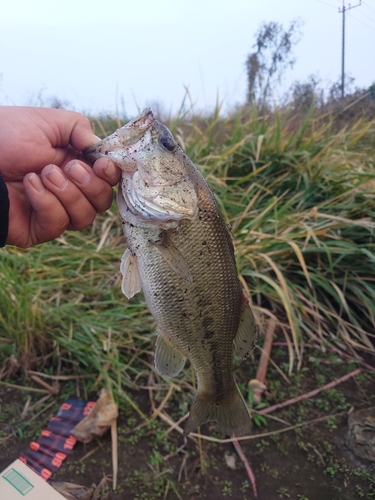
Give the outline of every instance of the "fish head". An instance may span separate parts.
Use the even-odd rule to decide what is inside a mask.
[[[150,134],[148,132],[155,119],[150,108],[146,108],[140,117],[131,121],[108,136],[99,142],[88,148],[83,153],[84,157],[89,161],[93,163],[101,157],[108,157],[119,167],[125,172],[135,171],[136,161],[131,155],[138,150],[142,150],[144,146],[149,142]]]
[[[189,177],[189,170],[191,163],[166,126],[155,119],[151,109],[147,108],[140,116],[119,129],[114,133],[93,146],[84,151],[85,158],[92,162],[101,157],[109,157],[123,172],[118,197],[120,212],[130,211],[136,218],[159,223],[164,221],[177,220],[184,218],[192,218],[197,212],[198,201],[195,188]]]
[[[87,149],[83,153],[85,158],[92,162],[105,156],[113,160],[115,164],[125,172],[134,172],[138,169],[142,178],[151,186],[168,185],[173,184],[187,175],[184,166],[185,155],[166,126],[156,120],[152,112],[151,108],[147,108],[139,117],[131,121],[111,135]]]

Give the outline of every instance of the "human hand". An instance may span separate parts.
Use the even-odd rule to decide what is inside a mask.
[[[24,248],[54,239],[63,233],[66,229],[79,230],[91,224],[98,212],[102,212],[110,207],[113,197],[112,187],[119,182],[120,170],[108,159],[100,158],[92,168],[83,160],[80,152],[100,140],[93,133],[88,119],[81,114],[69,111],[43,108],[0,106],[0,170],[7,185],[10,204],[8,237],[6,243]]]

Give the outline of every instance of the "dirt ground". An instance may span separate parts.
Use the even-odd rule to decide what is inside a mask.
[[[364,368],[359,374],[338,385],[304,401],[292,404],[269,415],[280,420],[267,419],[265,423],[261,417],[254,415],[254,433],[274,433],[268,436],[241,442],[241,447],[253,470],[260,500],[288,499],[299,500],[338,500],[375,499],[375,463],[356,457],[345,444],[348,415],[352,410],[375,406],[374,373]],[[136,431],[131,430],[141,421],[130,407],[121,410],[118,422],[119,442],[119,465],[118,488],[113,494],[109,490],[101,496],[107,500],[144,499],[251,499],[255,498],[245,467],[231,443],[221,444],[200,440],[186,439],[176,431],[171,431],[166,438],[164,434],[170,427],[158,418]],[[266,398],[270,405],[293,398],[322,386],[358,368],[358,362],[342,361],[338,356],[311,349],[305,355],[302,369],[291,376],[287,375],[285,348],[273,348],[272,359],[284,372],[285,378],[271,365],[268,375],[268,392]],[[35,402],[42,396],[0,385],[0,471],[27,449],[30,442],[36,438],[63,401],[59,395],[56,399],[56,403],[30,423],[30,415],[22,421],[20,416],[28,396]],[[108,476],[108,486],[112,472],[110,435],[85,445],[78,443],[59,471],[53,474],[53,481],[68,481],[87,486],[99,483],[104,476]],[[139,406],[147,415],[151,414],[147,390],[132,394]],[[168,402],[165,411],[177,419],[178,394]],[[210,427],[206,426],[201,429],[202,434],[223,438]],[[251,359],[241,367],[241,374],[253,371]],[[64,393],[74,392],[74,384],[65,386]],[[315,423],[299,426],[315,419],[324,419]],[[277,432],[291,426],[298,426],[286,432]]]

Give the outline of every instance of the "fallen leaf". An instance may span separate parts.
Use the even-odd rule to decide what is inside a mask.
[[[224,456],[225,458],[226,465],[231,469],[234,470],[236,470],[236,457],[228,451],[226,451]]]
[[[66,482],[50,482],[50,485],[59,493],[68,500],[91,500],[94,492],[94,489],[72,483]]]
[[[75,426],[71,433],[74,436],[80,441],[86,443],[90,442],[94,436],[102,436],[111,427],[112,423],[118,416],[118,406],[113,400],[108,390],[103,388],[100,393],[99,399],[89,414]]]

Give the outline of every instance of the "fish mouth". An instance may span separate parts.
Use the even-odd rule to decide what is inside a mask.
[[[127,155],[132,152],[132,147],[140,141],[145,136],[147,132],[152,126],[156,120],[152,112],[151,108],[146,108],[139,117],[132,120],[112,134],[95,144],[84,150],[83,155],[87,160],[93,163],[101,157],[106,156],[112,158],[116,164],[117,163],[120,168],[124,167],[116,161],[119,151],[125,149]],[[121,155],[123,161],[124,160],[123,155]]]

